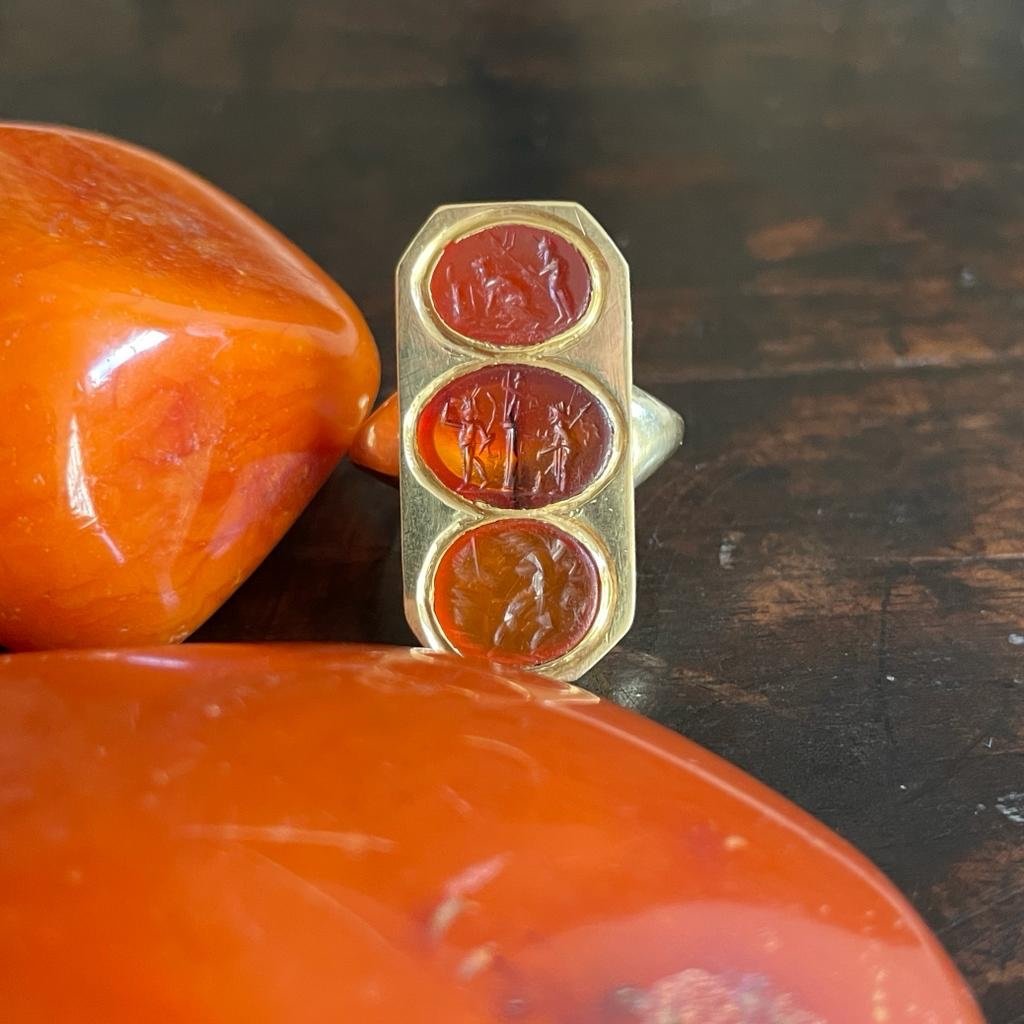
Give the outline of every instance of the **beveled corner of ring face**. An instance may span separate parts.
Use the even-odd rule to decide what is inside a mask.
[[[396,295],[403,576],[406,616],[416,635],[431,649],[484,656],[568,681],[577,679],[609,651],[631,627],[635,603],[634,470],[630,456],[631,320],[628,267],[619,250],[594,218],[577,203],[548,201],[443,206],[434,212],[414,238],[396,268]],[[499,344],[453,326],[452,319],[471,304],[478,319],[514,322],[535,295],[537,306],[560,311],[573,300],[569,286],[572,267],[535,239],[545,236],[570,245],[583,259],[590,277],[589,302],[570,326],[535,343]],[[488,241],[497,257],[468,264],[464,280],[434,278],[444,253],[459,242],[497,227]],[[468,540],[461,550],[458,539],[486,525],[487,544]],[[585,461],[588,471],[573,488],[567,483]],[[599,593],[592,601],[586,591],[595,569]],[[442,310],[436,297],[441,286],[452,289]],[[543,388],[550,386],[569,396],[556,402]],[[437,443],[430,453],[422,448],[427,435]],[[522,533],[524,521],[537,524],[534,533]],[[604,422],[607,435],[594,440]]]

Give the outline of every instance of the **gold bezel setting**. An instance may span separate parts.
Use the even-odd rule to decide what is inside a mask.
[[[423,269],[419,274],[420,285],[416,297],[420,312],[427,317],[444,344],[456,346],[457,350],[474,349],[484,356],[494,356],[504,353],[516,353],[527,356],[557,351],[571,346],[590,330],[600,314],[607,268],[599,250],[581,233],[573,229],[572,225],[529,209],[513,219],[485,211],[441,233],[422,257]],[[566,330],[531,345],[501,345],[474,338],[457,331],[445,322],[436,309],[431,292],[431,282],[437,266],[447,246],[485,230],[503,225],[520,224],[558,233],[578,250],[588,269],[591,288],[587,307],[580,319]],[[531,208],[535,204],[522,204]]]
[[[423,643],[435,649],[455,651],[435,617],[433,585],[435,570],[448,547],[463,532],[491,522],[518,519],[541,520],[573,536],[587,549],[597,566],[600,589],[598,607],[590,629],[573,649],[532,669],[563,680],[574,681],[616,644],[632,623],[635,600],[635,546],[633,520],[631,329],[628,268],[619,250],[596,221],[579,204],[556,201],[532,203],[470,204],[438,208],[418,233],[399,262],[396,275],[396,299],[400,424],[403,573],[406,613],[411,626]],[[458,376],[495,364],[519,364],[552,370],[586,387],[602,403],[612,427],[611,450],[602,471],[581,492],[536,509],[504,509],[464,498],[444,485],[424,462],[417,446],[417,423],[424,406],[440,389]],[[591,274],[591,295],[585,314],[566,331],[533,345],[497,345],[468,338],[449,328],[435,311],[430,292],[430,277],[447,243],[501,223],[532,225],[563,236],[580,251]]]
[[[599,582],[598,601],[594,619],[583,638],[574,648],[557,658],[529,666],[529,670],[564,679],[578,678],[577,663],[591,638],[606,629],[617,594],[616,581],[611,571],[608,554],[599,538],[576,519],[545,514],[543,521],[581,543],[594,562]],[[434,582],[437,568],[450,548],[459,537],[496,521],[508,521],[508,517],[488,516],[456,520],[431,546],[417,581],[417,602],[424,612],[421,622],[426,633],[425,642],[432,648],[455,653],[461,653],[448,637],[436,617]],[[533,513],[520,512],[516,519],[535,519]]]
[[[442,501],[457,509],[470,509],[480,514],[496,517],[524,517],[540,512],[555,514],[594,497],[605,485],[625,452],[625,418],[618,402],[600,383],[571,364],[546,358],[518,359],[478,359],[471,362],[458,364],[437,379],[429,391],[425,390],[415,399],[402,423],[403,448],[410,453],[413,471],[421,484],[431,490]],[[608,418],[611,434],[608,455],[604,464],[593,480],[577,493],[548,503],[539,508],[524,509],[495,506],[485,501],[466,498],[459,492],[446,486],[426,463],[418,446],[418,424],[424,410],[437,393],[453,381],[481,369],[498,365],[535,367],[559,374],[584,388],[598,400]]]

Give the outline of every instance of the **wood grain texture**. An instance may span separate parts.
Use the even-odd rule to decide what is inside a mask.
[[[683,453],[638,492],[640,605],[633,633],[586,681],[593,689],[689,735],[784,792],[863,848],[904,888],[958,960],[994,1024],[1024,1023],[1024,331],[1024,13],[1014,3],[917,0],[694,0],[498,2],[203,0],[0,0],[0,115],[66,122],[125,136],[183,161],[253,206],[309,252],[360,301],[390,362],[393,266],[403,246],[435,204],[467,199],[561,197],[582,201],[616,237],[633,268],[637,382],[683,411],[690,429]],[[411,641],[401,613],[396,492],[343,466],[259,572],[196,638]]]

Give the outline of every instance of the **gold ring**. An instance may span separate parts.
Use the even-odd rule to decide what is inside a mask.
[[[629,266],[609,236],[581,205],[565,202],[448,205],[433,212],[397,264],[396,280],[398,409],[384,407],[368,421],[366,432],[395,430],[401,495],[403,576],[406,617],[426,646],[535,670],[573,681],[599,660],[628,630],[634,614],[636,576],[632,492],[681,444],[684,424],[678,414],[632,384]],[[356,445],[355,460],[373,466]]]

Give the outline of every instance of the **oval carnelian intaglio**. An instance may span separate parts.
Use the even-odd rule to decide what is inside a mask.
[[[546,521],[526,519],[500,519],[474,527],[456,537],[441,555],[433,580],[433,612],[442,632],[456,650],[467,655],[484,656],[504,664],[533,665],[549,662],[572,651],[588,633],[598,612],[601,597],[600,574],[594,557],[580,540]]]
[[[510,223],[485,228],[446,245],[428,281],[431,299],[439,319],[455,332],[474,340],[501,346],[526,346],[542,343],[570,329],[581,320],[590,303],[593,291],[590,269],[580,251],[562,235],[533,225]]]
[[[422,408],[417,421],[416,442],[420,458],[443,486],[466,500],[503,508],[534,509],[577,496],[599,478],[610,460],[614,433],[611,417],[600,399],[584,385],[550,368],[524,364],[496,364],[469,371],[441,386]]]

